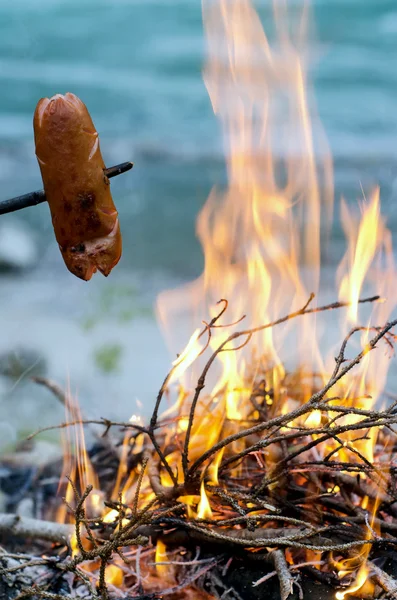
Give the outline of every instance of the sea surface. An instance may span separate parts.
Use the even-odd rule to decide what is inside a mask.
[[[106,417],[108,412],[129,418],[136,398],[148,408],[170,359],[153,317],[152,305],[157,292],[177,282],[197,277],[202,268],[202,253],[195,235],[195,219],[213,185],[226,182],[220,130],[202,79],[204,40],[200,0],[0,0],[0,199],[42,187],[33,145],[32,116],[39,98],[72,90],[87,104],[100,135],[103,156],[108,165],[132,159],[134,171],[112,182],[112,191],[118,207],[124,239],[124,257],[109,279],[82,283],[66,272],[55,242],[47,206],[42,205],[2,219],[19,219],[28,223],[40,251],[37,267],[26,274],[0,275],[0,350],[25,346],[36,348],[46,356],[49,376],[76,383],[82,403]],[[311,41],[312,73],[317,107],[334,157],[336,201],[342,195],[354,202],[377,183],[381,185],[382,211],[397,234],[397,5],[395,0],[312,0],[316,32]],[[4,414],[12,421],[15,393],[28,412],[27,422],[51,420],[57,409],[30,384],[2,381]],[[98,353],[106,343],[116,356],[109,370],[98,358]],[[271,28],[270,2],[257,2],[265,29]],[[342,237],[340,228],[335,227],[336,253]],[[10,439],[15,435],[13,423]]]

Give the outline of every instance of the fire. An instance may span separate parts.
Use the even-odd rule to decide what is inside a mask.
[[[385,230],[380,214],[379,188],[374,191],[371,202],[361,205],[362,215],[360,226],[357,230],[353,217],[346,203],[342,199],[341,208],[341,220],[348,242],[348,250],[340,266],[340,270],[345,267],[347,261],[347,272],[342,278],[339,295],[341,299],[350,301],[350,306],[348,312],[349,321],[354,325],[358,322],[358,302],[366,275],[377,250]]]
[[[163,293],[158,299],[158,313],[164,327],[174,330],[173,319],[190,305],[192,322],[209,313],[215,315],[214,303],[222,297],[230,299],[229,319],[236,322],[245,313],[244,329],[272,320],[301,306],[318,287],[320,270],[321,204],[325,206],[326,218],[332,214],[332,166],[318,120],[310,121],[308,109],[309,90],[302,40],[290,36],[287,24],[280,21],[280,47],[273,53],[251,2],[238,0],[203,1],[203,12],[208,52],[204,78],[214,110],[222,125],[228,172],[228,188],[223,192],[214,189],[198,218],[197,232],[203,247],[205,262],[204,274],[196,281],[182,290]],[[222,367],[218,380],[213,382],[213,394],[228,419],[241,420],[246,419],[247,399],[251,392],[254,374],[247,381],[247,353],[225,352],[218,356]],[[255,341],[257,354],[266,360],[268,380],[277,391],[286,372],[280,357],[285,337],[291,328],[288,324],[275,340],[271,328],[257,335]],[[295,331],[299,346],[312,361],[322,365],[313,324],[302,320]],[[230,333],[219,328],[209,343],[214,350]],[[285,157],[278,156],[272,147],[277,139],[286,141]],[[212,428],[221,434],[223,418],[212,420]],[[314,152],[315,144],[323,149],[322,159],[316,163]],[[306,265],[306,275],[302,275],[301,263]],[[282,119],[278,109],[283,105]]]
[[[204,481],[202,481],[200,491],[200,501],[198,507],[198,518],[203,519],[210,519],[213,515],[211,507],[206,493]]]
[[[364,561],[357,574],[356,580],[353,586],[350,587],[346,590],[338,592],[335,595],[336,600],[345,600],[346,597],[350,596],[355,595],[355,593],[361,590],[366,582],[369,574],[369,571]]]
[[[244,330],[276,319],[303,306],[311,292],[319,293],[323,244],[333,212],[333,177],[332,162],[316,111],[308,76],[309,67],[306,37],[310,22],[307,3],[290,9],[287,2],[273,1],[275,41],[267,37],[251,0],[202,0],[202,5],[207,51],[204,79],[215,115],[221,122],[228,177],[227,189],[213,189],[198,218],[196,231],[204,252],[204,272],[196,281],[177,290],[162,293],[157,300],[158,317],[172,346],[177,320],[189,310],[188,319],[190,329],[208,314],[217,315],[219,297],[229,299],[228,319],[235,323],[245,314]],[[274,415],[284,414],[300,403],[284,395],[283,386],[288,367],[293,364],[302,374],[299,384],[303,403],[313,394],[314,378],[304,374],[316,372],[324,384],[336,364],[321,352],[321,330],[316,328],[317,319],[313,317],[257,333],[248,347],[233,353],[233,342],[217,357],[218,375],[206,383],[206,395],[196,407],[196,417],[192,427],[189,459],[193,461],[222,437],[232,434],[248,417],[249,401],[258,370],[263,369],[270,394],[265,398]],[[386,301],[377,304],[365,321],[367,325],[356,338],[363,349],[367,348],[372,326],[385,323],[396,305],[395,288],[396,275],[390,234],[380,213],[379,189],[361,203],[361,217],[358,221],[345,200],[341,205],[341,220],[347,240],[347,250],[337,272],[340,300],[351,304],[340,327],[341,339],[359,322],[359,296],[370,285],[374,293],[383,295]],[[354,399],[355,406],[368,410],[379,399],[387,378],[388,359],[379,352],[365,354],[353,378],[336,386],[335,396]],[[377,433],[373,430],[368,439],[357,441],[350,435],[344,436],[341,450],[333,440],[316,448],[318,459],[337,449],[339,459],[372,460]],[[200,374],[200,336],[196,329],[186,349],[176,361],[172,382],[182,384],[180,366]],[[185,388],[177,408],[181,441],[188,430],[191,397]],[[230,328],[212,329],[209,345],[213,351],[230,336]],[[211,511],[202,479],[198,516],[207,517]],[[316,410],[302,423],[307,429],[321,426],[323,414]],[[217,483],[217,470],[224,454],[218,453],[207,470],[212,483]],[[355,584],[359,590],[366,576],[364,552]],[[265,452],[269,473],[277,459],[277,448]],[[184,480],[176,452],[169,463],[178,471],[178,481]],[[356,417],[347,416],[338,423],[353,423]],[[258,365],[253,372],[248,365]],[[242,450],[238,443],[232,450]]]
[[[312,411],[305,421],[305,426],[309,428],[315,428],[319,426],[320,426],[321,422],[322,415],[321,411],[317,410],[313,411]]]
[[[105,579],[108,584],[118,587],[122,585],[124,577],[122,569],[121,569],[115,565],[108,565],[105,570]]]
[[[192,335],[188,343],[182,353],[172,362],[173,368],[172,377],[169,383],[173,380],[179,380],[191,364],[196,360],[200,353],[202,349],[202,347],[199,341],[200,335],[200,330],[198,327]]]
[[[167,427],[155,431],[168,470],[159,466],[157,486],[182,492],[177,500],[185,505],[188,519],[214,519],[209,497],[214,507],[223,492],[218,489],[223,461],[247,448],[247,440],[232,438],[233,443],[205,460],[199,478],[182,488],[189,466],[222,439],[238,432],[248,423],[257,422],[265,406],[271,416],[283,415],[305,404],[335,368],[335,360],[321,353],[323,334],[316,315],[252,333],[248,330],[273,321],[304,306],[311,294],[321,291],[320,282],[323,247],[333,212],[333,184],[332,163],[311,94],[306,36],[309,23],[308,5],[290,10],[287,2],[273,1],[275,18],[274,39],[267,38],[251,0],[202,0],[207,52],[204,79],[215,115],[221,122],[228,177],[226,189],[213,189],[197,220],[197,233],[204,251],[204,272],[194,283],[160,295],[156,310],[166,333],[171,333],[171,347],[182,315],[187,315],[190,339],[174,362],[163,389],[169,396],[175,391],[176,403],[166,411]],[[365,351],[351,378],[341,381],[332,389],[340,404],[368,410],[380,399],[385,385],[389,363],[386,354],[370,352],[368,345],[372,328],[387,321],[396,304],[395,289],[396,273],[390,232],[381,216],[379,190],[374,191],[369,201],[363,201],[359,220],[344,200],[341,205],[341,217],[348,248],[336,274],[340,301],[350,303],[344,320],[339,325],[342,340],[354,326],[357,334],[348,343]],[[124,503],[136,515],[143,504],[162,496],[153,492],[140,466],[129,467],[131,443],[137,456],[148,451],[142,431],[136,439],[128,429],[120,451],[120,463],[110,500]],[[75,426],[76,464],[65,454],[64,474],[69,474],[74,482],[66,487],[67,502],[73,503],[74,486],[83,491],[89,483],[94,489],[89,498],[90,517],[102,516],[104,524],[113,522],[119,512],[113,507],[105,510],[98,482],[87,453],[81,426]],[[314,446],[310,459],[321,460],[330,454],[342,461],[372,463],[377,436],[375,427],[365,439],[356,439],[351,432]],[[367,560],[371,546],[364,544],[359,555],[334,561],[340,575],[353,574],[355,583],[335,596],[339,600],[360,590],[368,575]],[[268,493],[276,496],[281,487],[278,468],[285,450],[279,443],[256,451],[257,469],[269,478]],[[322,407],[280,429],[282,434],[295,428],[315,429],[337,416]],[[156,579],[170,577],[166,545],[158,538],[155,553]],[[385,299],[363,318],[358,300],[367,286]],[[372,537],[378,501],[357,499],[357,508],[372,512],[372,522],[365,530],[366,542]],[[214,353],[224,342],[209,376],[197,378],[203,367],[207,348]],[[114,585],[121,585],[123,574],[118,566],[110,564],[105,577]],[[266,405],[251,405],[258,379],[262,382]],[[68,421],[82,420],[71,397],[67,404]],[[239,463],[230,470],[230,477],[240,484],[245,468]],[[296,392],[291,394],[285,382],[293,366]],[[242,491],[238,499],[231,498],[232,512],[241,515]],[[247,337],[226,341],[237,327],[243,327]],[[345,415],[337,424],[355,424],[359,416]],[[321,554],[307,550],[306,561],[321,561]],[[215,325],[193,329],[209,315]],[[227,325],[217,317],[227,308]],[[335,495],[342,489],[333,485],[327,492]],[[153,443],[153,430],[144,433]],[[261,516],[265,509],[250,513]],[[131,424],[140,420],[134,415]]]
[[[368,578],[370,574],[370,569],[367,565],[367,561],[370,549],[369,545],[365,545],[356,557],[347,559],[336,565],[339,569],[338,573],[340,578],[352,572],[356,571],[355,579],[354,583],[345,590],[337,592],[335,596],[337,600],[344,600],[348,596],[373,597],[374,585]],[[366,532],[366,540],[373,538],[373,532],[380,534],[375,525],[375,518],[380,503],[378,497],[374,502],[370,503],[369,499],[366,495],[362,502],[362,508],[368,509],[372,517]]]
[[[64,451],[63,467],[58,489],[59,492],[62,486],[66,487],[64,494],[66,501],[69,505],[73,505],[75,501],[73,485],[76,485],[81,494],[90,484],[93,488],[93,492],[90,494],[88,505],[90,512],[90,517],[101,516],[103,508],[103,501],[97,476],[93,468],[87,452],[83,425],[81,423],[82,417],[78,402],[68,388],[66,396],[65,411],[66,422],[73,425],[66,428],[62,438]],[[58,522],[65,522],[67,519],[67,508],[64,503],[59,509],[57,515]]]
[[[166,565],[161,564],[162,562],[166,562],[168,559],[166,548],[165,544],[159,539],[157,542],[156,547],[155,559],[156,565],[156,570],[158,575],[166,577],[169,573]]]

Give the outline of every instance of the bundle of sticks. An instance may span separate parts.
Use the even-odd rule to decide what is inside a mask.
[[[230,334],[210,356],[184,409],[160,418],[160,407],[177,364],[168,374],[160,390],[149,423],[76,419],[55,426],[64,429],[81,424],[103,428],[90,458],[99,478],[103,508],[98,509],[98,491],[91,483],[84,486],[82,479],[64,481],[68,522],[59,523],[50,519],[56,508],[28,519],[14,514],[0,514],[0,533],[4,546],[0,555],[1,576],[7,585],[15,585],[16,573],[22,577],[12,598],[34,597],[55,599],[79,595],[106,600],[111,597],[146,598],[256,598],[271,581],[279,582],[274,598],[302,597],[306,578],[329,587],[342,600],[345,592],[359,590],[360,597],[397,597],[397,583],[387,566],[387,558],[393,556],[397,541],[397,499],[395,455],[397,437],[397,401],[382,410],[361,408],[355,398],[339,398],[336,386],[381,342],[393,348],[395,320],[373,330],[373,336],[354,358],[346,359],[347,344],[360,327],[349,332],[342,344],[333,371],[325,385],[310,374],[313,392],[309,398],[304,398],[301,373],[287,374],[280,384],[288,397],[296,399],[292,409],[283,414],[278,404],[279,390],[268,387],[267,368],[255,366],[255,383],[250,393],[242,420],[224,419],[217,441],[204,452],[198,452],[194,436],[201,405],[211,406],[211,399],[202,392],[215,358],[227,348],[237,352],[259,331],[310,313],[339,308],[346,304],[335,303],[319,308],[311,308],[312,296],[301,309],[271,324]],[[17,553],[6,543],[15,538],[48,544],[37,553]],[[239,564],[245,564],[250,588],[242,592],[230,578]],[[201,332],[210,339],[212,330],[228,307],[224,300],[221,311]],[[55,384],[41,379],[67,406],[69,400]],[[26,583],[26,571],[42,569],[35,585]],[[375,439],[372,461],[361,448],[370,439]],[[360,302],[377,301],[376,296]]]

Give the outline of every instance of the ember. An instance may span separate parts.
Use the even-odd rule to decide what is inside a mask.
[[[271,46],[250,0],[202,0],[208,55],[204,78],[215,111],[223,128],[229,179],[226,191],[213,190],[199,217],[197,230],[205,252],[205,273],[191,285],[159,296],[158,314],[173,344],[181,314],[190,313],[193,333],[163,382],[148,424],[135,415],[127,422],[82,419],[75,400],[45,380],[40,381],[61,397],[66,409],[66,422],[57,427],[76,436],[67,440],[60,489],[65,501],[51,493],[39,506],[38,495],[48,483],[48,473],[40,473],[25,492],[37,508],[34,517],[0,515],[0,529],[5,541],[0,560],[9,598],[90,598],[261,599],[265,590],[276,598],[302,597],[359,598],[397,597],[397,582],[394,578],[396,534],[396,447],[397,402],[384,390],[395,339],[392,315],[397,299],[391,234],[381,216],[378,189],[362,203],[360,218],[342,201],[341,214],[348,247],[337,273],[339,302],[315,304],[320,287],[322,242],[332,214],[332,168],[318,121],[309,115],[305,36],[309,21],[307,6],[291,15],[286,2],[274,2],[276,41]],[[85,449],[83,425],[102,431],[91,451]],[[28,555],[14,552],[15,538],[31,539],[34,550]],[[288,161],[281,160],[276,142],[285,139]],[[164,397],[175,401],[161,414]],[[336,329],[341,341],[335,350]]]

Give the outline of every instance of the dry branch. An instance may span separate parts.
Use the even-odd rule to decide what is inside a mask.
[[[390,598],[397,599],[397,581],[380,568],[375,564],[373,562],[369,562],[368,566],[372,574],[373,578],[389,596]]]
[[[294,580],[289,570],[285,555],[281,550],[274,550],[271,554],[280,584],[280,592],[281,600],[287,600],[292,593]]]
[[[74,532],[74,525],[64,524],[25,517],[14,514],[10,514],[0,513],[0,534],[13,535],[22,538],[28,538],[45,540],[60,544],[69,545]]]
[[[356,445],[372,431],[387,432],[390,446],[397,443],[397,414],[395,410],[364,410],[330,397],[329,391],[358,364],[383,338],[389,346],[394,342],[392,330],[397,320],[372,329],[376,335],[351,361],[345,358],[348,341],[363,328],[356,327],[346,337],[335,360],[335,367],[325,386],[316,385],[312,397],[287,414],[280,414],[267,408],[261,386],[266,390],[266,383],[259,379],[253,387],[252,411],[244,422],[226,421],[218,442],[191,463],[191,437],[195,426],[196,410],[210,370],[220,353],[241,350],[254,334],[300,316],[343,307],[350,304],[339,302],[311,309],[312,295],[305,306],[281,319],[262,326],[233,333],[211,354],[198,379],[188,414],[180,414],[173,419],[159,420],[160,405],[177,365],[169,372],[162,385],[148,427],[103,419],[92,421],[76,420],[57,427],[69,427],[78,423],[103,425],[105,437],[111,427],[120,427],[124,433],[131,428],[131,439],[142,441],[130,472],[126,469],[125,476],[134,475],[135,496],[126,503],[120,498],[105,503],[117,513],[112,523],[86,517],[86,507],[92,488],[80,489],[73,484],[74,504],[68,508],[74,518],[75,526],[43,522],[10,515],[0,515],[0,531],[37,539],[46,539],[66,544],[74,534],[79,553],[64,563],[64,568],[85,580],[80,566],[88,561],[97,563],[97,590],[103,600],[109,597],[105,569],[115,558],[130,569],[135,563],[135,597],[156,598],[157,592],[144,593],[141,554],[141,546],[161,540],[167,547],[215,547],[226,556],[249,556],[250,560],[273,560],[275,571],[279,577],[282,600],[289,598],[294,580],[290,569],[309,569],[314,563],[304,559],[306,550],[320,552],[323,558],[315,563],[325,567],[324,572],[314,569],[316,577],[331,581],[333,574],[326,571],[330,552],[344,557],[356,554],[365,548],[371,553],[375,547],[397,546],[397,526],[391,521],[396,513],[396,487],[397,471],[392,460],[371,463]],[[161,595],[172,595],[186,589],[217,564],[218,559],[199,565],[199,560],[164,561],[183,572],[182,580],[162,590]],[[188,515],[187,507],[177,499],[186,495],[199,496],[201,483],[207,492],[215,516],[204,519]],[[219,323],[227,308],[227,301],[222,300],[220,313],[205,325],[199,336],[208,336],[203,352],[208,349],[213,329],[226,326]],[[394,580],[373,564],[373,575],[386,592],[397,598]],[[380,500],[381,510],[370,526],[368,512],[363,510],[356,499],[366,497],[372,507],[376,499]],[[209,463],[220,451],[219,484],[211,481],[206,470]],[[321,413],[321,422],[315,427],[305,426],[306,418],[315,411]],[[299,565],[287,565],[284,552],[287,548],[298,556]],[[176,426],[178,417],[187,418],[187,432],[181,432]],[[43,379],[42,384],[58,395],[57,385]],[[342,448],[346,454],[340,461],[336,454]],[[343,436],[355,433],[347,445]],[[376,296],[359,302],[372,302],[380,298]],[[135,561],[128,556],[136,546]],[[165,435],[161,428],[176,427]],[[171,486],[161,483],[164,473]],[[43,588],[42,597],[54,598]],[[175,467],[175,455],[179,453],[180,463]],[[345,420],[346,416],[354,416],[354,422]],[[320,448],[330,445],[322,456]],[[271,464],[265,456],[270,450]],[[141,497],[154,499],[142,503]],[[389,474],[395,484],[389,486]],[[331,491],[338,486],[340,494]]]

